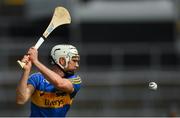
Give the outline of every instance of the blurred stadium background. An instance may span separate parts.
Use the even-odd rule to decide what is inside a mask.
[[[30,46],[34,45],[45,29],[48,25],[55,7],[60,5],[66,7],[70,11],[72,18],[72,24],[55,30],[49,37],[39,50],[40,59],[44,64],[48,64],[48,55],[53,45],[61,43],[70,43],[76,46],[80,50],[81,58],[81,68],[79,72],[83,80],[82,88],[77,96],[71,109],[67,116],[180,116],[180,63],[180,0],[0,0],[0,55],[1,59],[0,64],[0,116],[29,116],[29,103],[24,106],[17,106],[15,103],[15,89],[22,72],[21,68],[17,65],[16,60],[21,58]],[[157,91],[152,91],[148,89],[148,84],[151,80],[157,82],[159,86]]]

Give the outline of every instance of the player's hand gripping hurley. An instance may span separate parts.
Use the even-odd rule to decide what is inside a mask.
[[[70,24],[71,22],[71,18],[69,13],[68,10],[63,7],[56,7],[52,18],[50,23],[43,34],[43,36],[39,38],[39,39],[35,45],[34,47],[37,49],[39,48],[44,41],[54,29],[61,25],[66,24]],[[23,68],[26,63],[22,62],[19,60],[17,61],[22,68]]]

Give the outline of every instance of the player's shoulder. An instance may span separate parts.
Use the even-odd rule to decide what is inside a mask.
[[[68,78],[73,84],[81,84],[82,82],[81,77],[78,75],[74,75]]]

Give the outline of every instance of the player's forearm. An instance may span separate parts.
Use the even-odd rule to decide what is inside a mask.
[[[22,76],[17,87],[16,92],[16,103],[19,104],[24,104],[28,99],[27,85],[27,81],[30,73],[30,70],[26,70],[28,71],[24,71]]]
[[[59,85],[63,86],[64,83],[63,78],[53,71],[48,68],[40,62],[39,61],[35,61],[37,62],[34,62],[34,65],[38,68],[40,72],[44,74],[47,78],[46,79],[50,82],[57,87],[59,87]]]

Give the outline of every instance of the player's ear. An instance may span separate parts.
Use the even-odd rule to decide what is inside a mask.
[[[64,57],[60,57],[59,59],[59,63],[63,66],[67,65],[66,64],[66,61]]]

